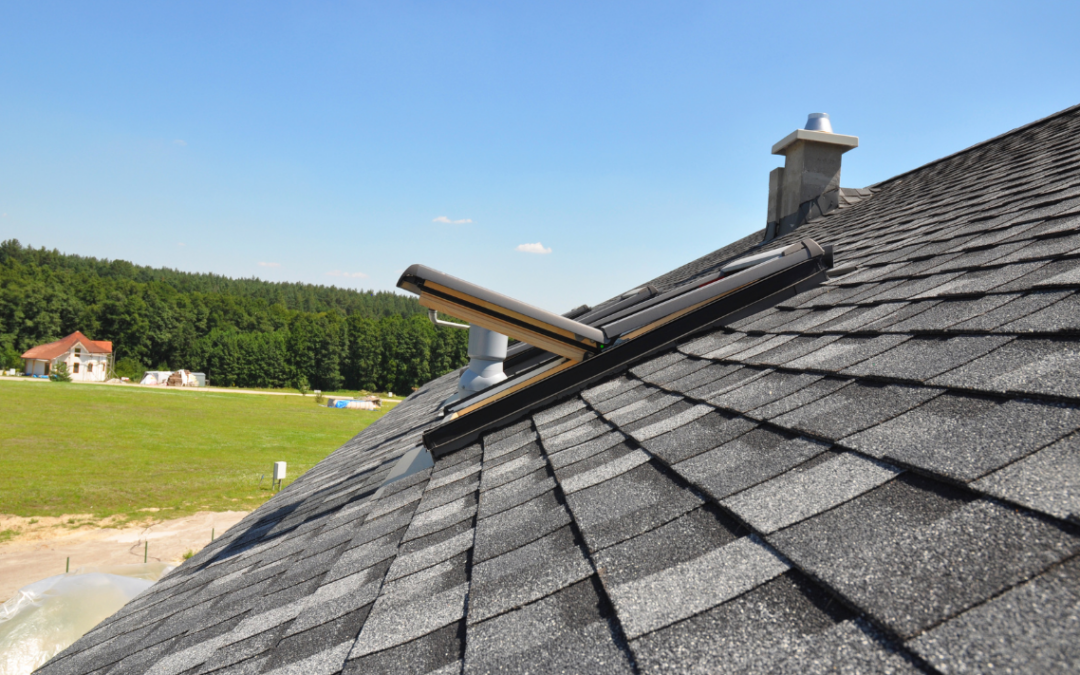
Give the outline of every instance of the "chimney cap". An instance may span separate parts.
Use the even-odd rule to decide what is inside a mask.
[[[809,113],[804,129],[808,130],[817,131],[828,133],[833,133],[831,122],[828,113]]]
[[[839,146],[841,154],[859,146],[859,137],[804,129],[797,129],[773,146],[771,153],[777,155],[786,155],[789,148],[799,141],[807,141],[831,145]]]

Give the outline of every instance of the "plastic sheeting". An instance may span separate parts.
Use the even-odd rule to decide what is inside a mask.
[[[53,576],[21,588],[12,599],[0,606],[0,672],[4,675],[27,675],[66,648],[101,621],[111,615],[173,568],[164,562],[99,568],[82,568],[73,573]]]
[[[340,409],[350,409],[373,410],[379,409],[378,408],[375,403],[369,401],[349,400],[339,400],[334,402],[333,407]]]

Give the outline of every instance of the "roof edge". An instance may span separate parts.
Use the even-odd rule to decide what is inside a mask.
[[[889,183],[903,178],[909,175],[941,163],[995,142],[1012,135],[1020,133],[1026,130],[1054,119],[1080,110],[1080,103],[1074,105],[1031,122],[1002,133],[989,139],[984,140],[945,156],[939,158],[917,167],[870,185],[863,189],[877,189]]]

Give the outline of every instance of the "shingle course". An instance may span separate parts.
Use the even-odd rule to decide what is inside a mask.
[[[906,341],[889,350],[842,370],[842,375],[905,380],[926,381],[933,377],[967,364],[1009,342],[1011,338],[1003,336],[958,336],[950,338],[936,337],[916,337]]]
[[[744,593],[787,571],[788,565],[753,535],[736,540],[702,555],[637,580],[611,585],[609,592],[628,638],[632,639],[698,613]]]
[[[672,468],[681,476],[714,498],[720,500],[782,473],[825,451],[828,446],[800,437],[793,437],[771,430],[759,428],[738,437],[719,447],[676,464]]]
[[[867,459],[851,453],[841,453],[820,463],[808,462],[768,481],[727,498],[720,503],[753,527],[756,532],[768,534],[810,517],[860,495],[896,477],[902,470],[888,464]]]
[[[1080,427],[1080,413],[1073,407],[1021,400],[1006,400],[944,394],[898,417],[841,440],[842,444],[873,456],[920,468],[961,481],[970,481],[1055,441]],[[949,448],[949,452],[941,452],[942,447]]]
[[[852,672],[904,674],[921,672],[912,663],[897,653],[868,622],[855,618],[825,593],[796,572],[788,572],[718,607],[635,640],[631,645],[644,673],[713,673],[721,666],[729,672],[765,672],[795,675],[815,675],[819,673]]]
[[[671,465],[717,447],[758,427],[756,422],[743,417],[720,412],[714,412],[687,422],[675,430],[641,441],[645,448]]]
[[[543,598],[591,575],[594,569],[575,540],[569,527],[564,527],[533,542],[473,566],[471,586],[469,590],[469,624],[476,623]]]
[[[1059,518],[1080,522],[1080,438],[1074,435],[1060,441],[982,478],[972,484],[973,488]]]
[[[776,425],[795,431],[808,433],[821,437],[836,440],[890,419],[927,401],[942,393],[943,389],[871,382],[855,381],[839,387],[836,391],[774,419]]]
[[[577,526],[581,531],[590,550],[595,551],[649,530],[701,505],[703,500],[691,491],[673,481],[652,464],[645,462],[611,477],[597,476],[607,479],[567,495],[566,500]],[[636,460],[641,458],[641,454],[627,455]]]
[[[967,501],[966,497],[935,487],[936,492],[897,479],[837,508],[770,535],[768,540],[802,569],[825,581],[873,618],[903,637],[911,636],[984,601],[1080,550],[1080,538],[1042,521],[987,501]]]
[[[1080,665],[1080,641],[1076,640],[1080,610],[1080,558],[1073,559],[1020,586],[933,629],[910,643],[913,650],[943,672],[981,672],[1042,673],[1075,671]]]
[[[628,675],[634,671],[619,637],[615,635],[602,611],[603,603],[587,579],[518,609],[469,627],[466,644],[465,674],[559,672],[624,673]]]

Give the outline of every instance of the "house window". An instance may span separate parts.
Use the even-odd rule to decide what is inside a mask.
[[[73,366],[73,373],[78,374],[80,371],[80,365],[77,361]]]
[[[81,347],[75,347],[74,351],[74,355],[77,357],[81,355]]]
[[[88,363],[87,366],[87,371],[85,372],[89,373],[93,372],[93,365],[92,363]]]

